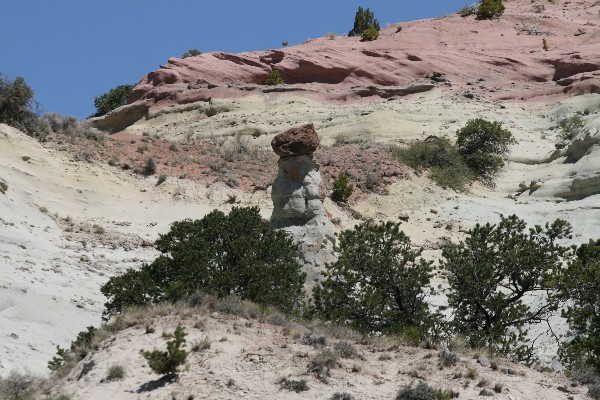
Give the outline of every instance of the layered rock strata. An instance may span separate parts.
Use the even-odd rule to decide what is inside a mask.
[[[318,138],[313,126],[309,124],[299,128],[294,128],[279,134],[272,141],[273,150],[281,156],[278,162],[278,174],[273,184],[271,197],[274,205],[271,221],[273,228],[285,230],[299,247],[299,258],[303,265],[303,271],[307,273],[307,286],[311,287],[319,278],[319,273],[327,263],[335,261],[333,246],[335,239],[334,230],[323,204],[323,199],[320,193],[321,176],[319,170],[319,166],[313,158],[313,154],[319,143]]]

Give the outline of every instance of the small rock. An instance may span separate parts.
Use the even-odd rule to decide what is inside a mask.
[[[430,212],[434,214],[436,214],[439,212],[435,209],[430,209]]]
[[[398,215],[398,219],[405,222],[408,222],[409,218],[409,215],[404,213],[402,213]]]
[[[519,185],[519,191],[521,192],[525,191],[529,189],[529,185],[524,181],[521,181]]]
[[[574,36],[578,36],[586,34],[586,30],[582,28],[579,28],[577,32],[574,33]]]
[[[484,367],[490,367],[491,365],[490,361],[485,357],[480,357],[477,359],[477,363],[478,363]]]

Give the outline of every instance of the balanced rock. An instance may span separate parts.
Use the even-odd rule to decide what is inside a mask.
[[[273,203],[273,212],[271,218],[271,224],[274,229],[285,230],[298,247],[300,260],[303,265],[303,271],[307,273],[307,285],[309,289],[320,277],[320,273],[324,268],[325,264],[335,261],[334,247],[335,233],[323,204],[323,197],[320,189],[321,181],[319,166],[314,159],[312,154],[318,145],[319,141],[311,124],[295,130],[290,130],[278,135],[277,143],[282,145],[273,145],[274,152],[281,155],[277,150],[282,148],[286,149],[285,155],[280,157],[278,164],[278,174],[272,186],[271,196]],[[308,140],[300,146],[287,146],[281,137],[291,132],[287,137],[291,139],[291,143],[302,143],[304,140],[296,140],[306,134]],[[298,151],[309,153],[291,155]],[[293,147],[293,151],[288,150]]]
[[[281,157],[286,157],[313,154],[319,145],[319,140],[313,124],[308,124],[297,128],[292,128],[277,135],[272,140],[271,145],[274,152]]]

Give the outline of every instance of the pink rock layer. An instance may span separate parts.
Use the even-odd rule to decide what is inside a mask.
[[[213,52],[183,59],[171,58],[166,65],[142,78],[130,95],[129,102],[143,105],[151,111],[175,104],[182,104],[214,98],[235,98],[254,93],[292,91],[318,100],[337,102],[359,101],[367,97],[371,102],[395,94],[386,89],[409,85],[435,84],[443,90],[463,92],[466,96],[511,101],[548,101],[567,96],[588,93],[600,93],[600,3],[592,0],[551,3],[547,1],[505,0],[506,11],[499,19],[478,21],[474,16],[462,17],[456,14],[438,18],[395,24],[382,29],[379,40],[362,43],[358,37],[319,38],[293,47],[236,54]],[[286,84],[274,86],[263,85],[271,70],[278,70]],[[547,40],[548,50],[543,50],[543,39]]]

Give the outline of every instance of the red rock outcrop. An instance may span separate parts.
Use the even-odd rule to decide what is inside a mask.
[[[341,102],[363,101],[366,96],[371,101],[428,90],[436,86],[441,90],[459,93],[467,90],[480,98],[515,101],[534,99],[538,101],[555,100],[561,96],[600,91],[600,3],[590,0],[565,3],[544,3],[544,8],[534,7],[529,0],[505,0],[506,12],[497,20],[478,20],[473,16],[464,18],[455,13],[444,17],[391,25],[381,31],[379,39],[371,42],[361,42],[360,38],[340,36],[310,40],[300,45],[280,49],[236,54],[213,52],[183,59],[171,58],[166,65],[142,78],[132,92],[128,102],[141,104],[152,112],[168,106],[218,98],[236,98],[251,94],[293,91],[317,100]],[[279,71],[285,83],[275,87],[263,85],[268,73],[275,69]],[[446,77],[442,82],[429,78],[438,73]],[[541,38],[546,38],[549,49],[544,51]],[[400,87],[406,89],[394,93]]]

